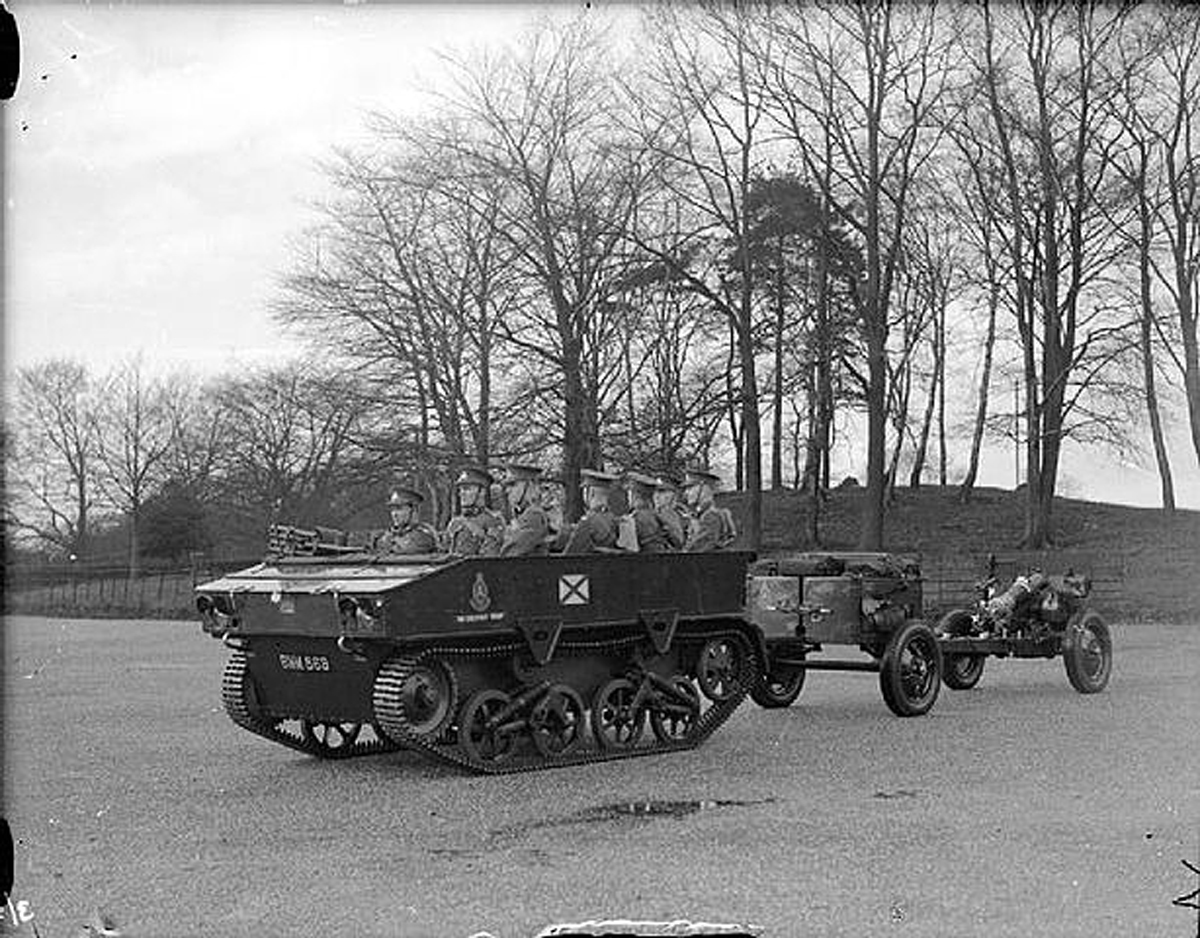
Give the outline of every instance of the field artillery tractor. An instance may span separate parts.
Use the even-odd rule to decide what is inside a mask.
[[[1061,655],[1070,685],[1081,694],[1099,693],[1106,687],[1112,670],[1112,644],[1109,629],[1100,614],[1084,605],[1091,588],[1089,578],[1072,574],[1051,577],[1035,570],[1016,577],[1003,593],[998,591],[994,556],[989,559],[988,576],[976,584],[977,601],[973,609],[954,609],[941,618],[936,629],[945,664],[943,679],[952,690],[967,690],[979,684],[987,657],[1053,658]]]
[[[763,633],[766,655],[763,678],[750,693],[755,702],[766,708],[789,707],[801,693],[808,671],[831,670],[878,673],[881,694],[888,707],[900,717],[926,714],[937,699],[942,678],[943,656],[935,631],[923,620],[922,580],[918,563],[911,558],[886,553],[814,552],[757,561],[750,565],[748,580],[748,615]],[[820,656],[826,646],[855,646],[870,659]]]
[[[336,758],[407,749],[475,772],[498,773],[688,749],[699,745],[726,720],[759,680],[765,651],[761,632],[744,617],[747,553],[603,554],[513,557],[391,556],[358,552],[295,535],[293,528],[264,562],[197,586],[197,607],[204,629],[232,649],[223,677],[224,708],[238,726],[278,744],[319,757]]]

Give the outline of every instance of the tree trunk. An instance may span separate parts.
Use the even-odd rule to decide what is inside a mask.
[[[976,481],[979,465],[982,440],[987,416],[990,375],[992,366],[996,319],[1000,287],[995,278],[994,264],[988,263],[990,283],[988,302],[988,324],[984,349],[984,356],[979,391],[979,396],[973,432],[969,466],[965,477],[959,491],[959,500],[965,503],[969,501]]]
[[[777,252],[775,343],[774,358],[775,373],[774,378],[773,415],[774,420],[772,444],[771,489],[776,490],[783,488],[782,473],[783,375],[784,313],[782,264],[783,260],[782,243]]]
[[[1162,506],[1169,515],[1176,509],[1171,467],[1163,433],[1158,405],[1152,335],[1154,313],[1152,296],[1150,251],[1153,243],[1153,221],[1146,191],[1146,152],[1143,148],[1141,171],[1138,188],[1141,237],[1139,241],[1139,273],[1141,306],[1140,329],[1140,348],[1143,368],[1145,399],[1162,491]]]
[[[931,429],[935,406],[938,400],[938,372],[935,364],[919,436],[909,480],[909,487],[916,489],[921,487],[921,478],[926,460],[928,441]]]

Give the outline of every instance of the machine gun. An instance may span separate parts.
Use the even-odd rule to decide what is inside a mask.
[[[274,558],[304,556],[338,556],[343,554],[358,553],[364,549],[360,546],[350,545],[347,533],[336,529],[318,526],[306,528],[282,524],[273,524],[267,529],[267,558]]]

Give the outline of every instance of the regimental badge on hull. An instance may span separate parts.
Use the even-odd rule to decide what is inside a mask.
[[[477,612],[484,612],[490,607],[491,599],[489,591],[485,580],[481,572],[477,572],[475,578],[471,593],[469,604],[472,609]]]

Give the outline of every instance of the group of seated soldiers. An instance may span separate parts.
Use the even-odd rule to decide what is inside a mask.
[[[726,548],[736,539],[736,529],[730,512],[713,504],[719,477],[706,470],[689,470],[681,487],[669,479],[630,471],[622,477],[596,470],[581,470],[581,484],[586,514],[576,523],[568,526],[563,517],[562,483],[555,479],[543,478],[541,468],[514,464],[506,467],[503,484],[509,519],[487,506],[487,493],[495,481],[488,471],[473,467],[464,468],[455,482],[458,510],[442,533],[418,519],[422,495],[414,489],[398,487],[389,498],[392,525],[374,544],[375,549],[394,554],[425,554],[443,551],[462,556],[516,556],[553,553],[710,551]],[[623,483],[630,511],[618,517],[611,509],[610,498],[615,487]],[[681,490],[685,504],[675,504]]]

